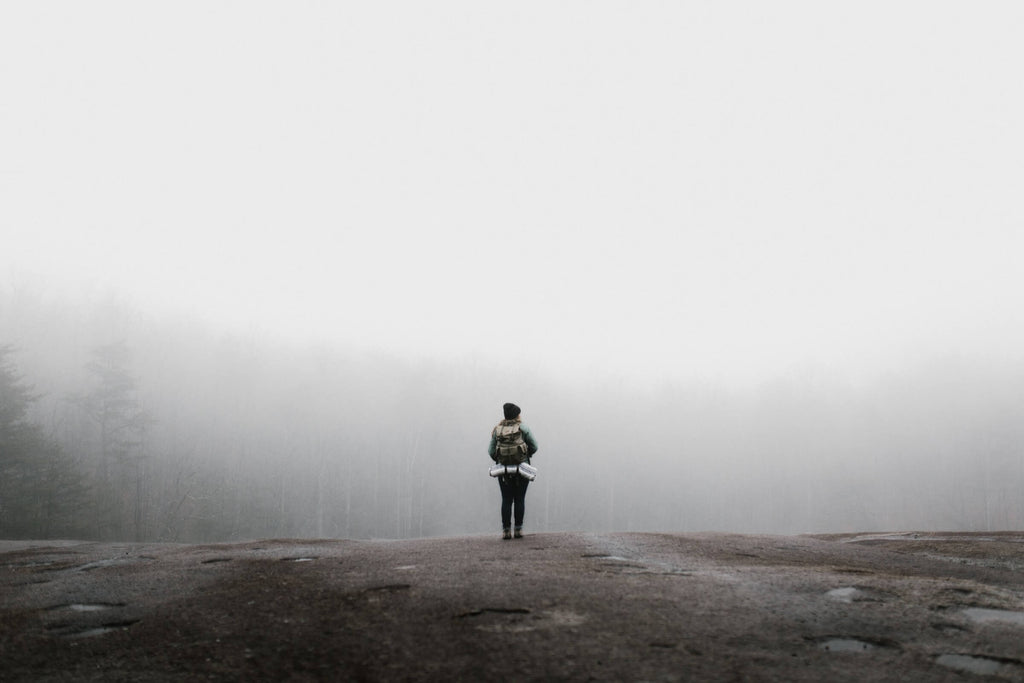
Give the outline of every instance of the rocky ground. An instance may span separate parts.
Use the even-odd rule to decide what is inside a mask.
[[[511,542],[483,536],[409,541],[269,541],[224,545],[128,544],[0,541],[0,677],[3,681],[330,680],[886,681],[1024,680],[1024,533],[785,536],[610,534],[537,534]]]

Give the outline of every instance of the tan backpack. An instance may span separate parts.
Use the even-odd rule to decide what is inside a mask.
[[[527,461],[528,448],[523,437],[519,421],[503,421],[494,428],[496,443],[496,456],[498,464],[509,465],[516,465]]]

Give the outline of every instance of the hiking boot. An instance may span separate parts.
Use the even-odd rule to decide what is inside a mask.
[[[516,527],[514,533],[514,537],[515,539],[519,539],[523,538],[522,530],[521,527]]]
[[[503,534],[502,539],[504,540],[508,540],[512,539],[512,535],[510,529],[505,529],[503,530]]]

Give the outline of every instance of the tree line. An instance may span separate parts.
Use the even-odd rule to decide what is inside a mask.
[[[458,362],[401,359],[364,349],[285,345],[267,336],[220,334],[201,322],[153,320],[127,304],[107,301],[74,306],[6,292],[0,303],[0,426],[0,538],[73,538],[133,541],[218,541],[273,537],[399,538],[492,532],[498,525],[497,485],[487,477],[486,443],[503,401],[516,401],[540,441],[539,475],[527,498],[527,527],[534,531],[589,530],[799,532],[1024,528],[1024,363],[961,357],[931,358],[856,386],[823,373],[792,373],[741,391],[697,379],[636,386],[620,376],[550,377],[534,369],[472,356]]]

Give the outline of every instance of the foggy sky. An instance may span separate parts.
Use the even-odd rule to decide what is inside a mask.
[[[0,286],[38,285],[77,292],[115,291],[154,313],[189,313],[231,329],[444,358],[517,354],[539,368],[595,369],[639,377],[698,374],[740,382],[807,365],[854,377],[924,354],[1014,355],[1024,341],[1024,271],[1020,267],[1024,166],[1023,8],[1017,3],[475,3],[57,3],[3,3],[0,17]]]

